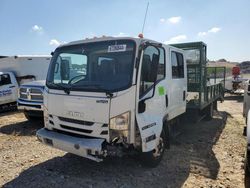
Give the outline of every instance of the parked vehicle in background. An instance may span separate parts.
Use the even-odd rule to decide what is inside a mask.
[[[19,110],[23,111],[26,118],[30,120],[36,119],[38,117],[43,117],[43,93],[45,85],[45,80],[35,80],[37,81],[28,82],[21,85],[20,86],[19,93],[19,97],[17,101],[18,106],[18,110]]]
[[[38,115],[42,118],[43,90],[44,86],[48,68],[51,56],[44,55],[46,56],[36,55],[38,56],[30,55],[22,55],[18,56],[5,57],[0,59],[0,105],[2,110],[7,109],[11,107],[14,108],[18,105],[18,109],[23,110],[27,118],[29,119]],[[20,91],[20,93],[17,92]]]
[[[246,126],[244,130],[244,136],[246,136],[247,143],[246,147],[245,162],[245,171],[246,175],[250,176],[250,109],[250,82],[249,80],[245,82],[244,102],[243,105],[243,117],[245,117]]]
[[[248,80],[249,81],[245,81],[244,86],[245,86],[244,89],[244,94],[243,109],[243,117],[245,117],[247,121],[248,112],[250,108],[250,81]]]
[[[225,83],[225,87],[226,91],[232,93],[232,94],[243,95],[244,93],[245,81],[248,79],[243,78],[241,74],[240,67],[236,66],[232,68],[232,77],[230,77],[226,78]]]
[[[0,72],[0,112],[7,109],[16,109],[16,103],[18,96],[18,84],[15,75],[11,72]]]
[[[100,162],[107,156],[120,156],[129,154],[140,153],[142,162],[147,165],[153,167],[159,164],[166,148],[170,146],[171,127],[177,124],[184,114],[190,114],[189,119],[197,120],[202,116],[211,119],[218,100],[223,100],[224,92],[224,84],[222,80],[216,82],[216,73],[213,77],[215,81],[208,84],[208,77],[206,63],[206,45],[202,42],[167,45],[152,40],[141,38],[125,38],[103,37],[73,42],[60,46],[55,50],[48,73],[44,95],[44,119],[45,127],[37,131],[37,136],[40,141],[53,147]]]

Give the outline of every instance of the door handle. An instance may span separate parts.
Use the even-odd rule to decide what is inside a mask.
[[[16,86],[9,86],[9,88],[14,88]]]
[[[167,108],[168,106],[168,95],[166,93],[165,98],[165,104]]]
[[[184,89],[183,94],[183,101],[185,101],[186,97],[186,91]]]

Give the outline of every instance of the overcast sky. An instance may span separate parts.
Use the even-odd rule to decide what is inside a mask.
[[[141,31],[145,12],[148,0],[88,0],[44,0],[40,1],[32,0],[0,0],[0,55],[35,54],[48,54],[56,48],[59,44],[89,37],[106,35],[111,36],[137,36]],[[170,43],[196,41],[204,41],[208,46],[208,59],[215,60],[222,58],[232,61],[239,61],[250,60],[250,50],[249,46],[250,42],[250,0],[156,0],[149,0],[149,8],[144,33],[145,37],[166,43]]]

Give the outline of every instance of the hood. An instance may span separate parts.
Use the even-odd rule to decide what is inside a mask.
[[[49,113],[53,115],[53,116],[62,117],[73,119],[98,123],[108,123],[109,121],[109,109],[110,99],[105,96],[101,97],[93,97],[94,93],[81,93],[81,95],[75,95],[72,93],[78,93],[76,92],[71,92],[70,96],[65,94],[50,93],[47,98],[48,102],[47,107],[49,111]]]
[[[22,86],[27,86],[25,87],[30,86],[35,86],[44,87],[46,82],[45,80],[37,80],[35,81],[27,82],[21,85]]]

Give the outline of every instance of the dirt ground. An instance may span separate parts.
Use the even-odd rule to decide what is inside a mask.
[[[242,135],[245,124],[243,117],[242,118],[243,97],[237,96],[226,96],[224,103],[218,103],[218,110],[211,121],[202,121],[196,124],[183,124],[183,128],[182,132],[175,140],[170,150],[165,153],[162,161],[158,167],[153,169],[146,168],[142,166],[134,159],[130,157],[108,159],[101,163],[97,163],[86,159],[45,146],[38,142],[35,136],[35,132],[44,125],[39,121],[33,122],[28,122],[22,114],[17,112],[0,114],[0,187],[84,187],[88,188],[97,187],[117,187],[121,188],[138,187],[167,187],[171,188],[186,187],[230,187],[235,188],[248,186],[248,180],[244,176],[244,156],[246,145],[245,137]]]

